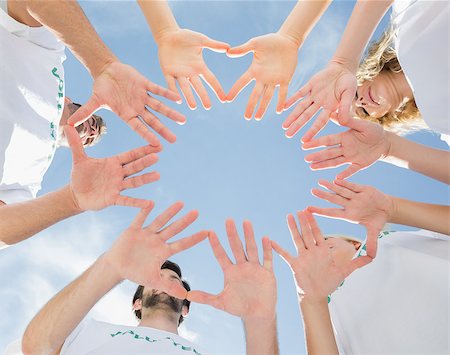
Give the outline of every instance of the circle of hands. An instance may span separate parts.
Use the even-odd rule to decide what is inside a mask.
[[[143,285],[151,285],[174,296],[208,304],[243,318],[275,317],[276,283],[272,266],[272,248],[283,257],[293,270],[299,293],[313,297],[323,297],[334,291],[341,281],[355,269],[368,263],[376,254],[377,236],[392,211],[392,202],[388,196],[373,188],[348,182],[344,179],[386,157],[390,149],[387,135],[379,125],[349,117],[350,107],[356,91],[356,75],[340,63],[332,62],[290,98],[286,100],[289,85],[297,65],[299,43],[279,32],[254,38],[239,46],[232,48],[227,44],[190,30],[178,29],[165,33],[157,39],[159,60],[167,83],[167,89],[153,83],[131,67],[112,59],[95,78],[91,98],[69,120],[65,130],[73,156],[73,167],[70,187],[75,205],[80,211],[101,209],[114,204],[142,208],[132,224],[119,238],[106,256],[119,279],[128,279]],[[196,109],[195,92],[206,110],[211,108],[211,102],[203,82],[209,86],[221,102],[232,102],[251,81],[256,81],[243,116],[247,119],[262,119],[278,86],[277,114],[300,101],[282,124],[287,137],[293,137],[320,111],[319,115],[302,139],[304,149],[325,148],[304,157],[313,170],[324,169],[350,164],[333,182],[320,181],[320,185],[329,191],[313,189],[313,195],[343,207],[339,208],[309,207],[307,211],[297,213],[302,233],[298,230],[293,215],[288,216],[288,223],[298,256],[293,256],[266,237],[262,239],[263,263],[259,261],[258,250],[250,222],[244,222],[245,251],[232,220],[226,222],[227,235],[236,263],[228,257],[214,232],[203,231],[174,242],[167,241],[192,224],[199,214],[194,211],[166,226],[182,208],[182,203],[173,204],[147,227],[142,226],[154,204],[149,201],[121,195],[122,190],[135,188],[160,179],[157,172],[135,175],[157,162],[156,153],[162,149],[157,134],[172,144],[177,138],[156,115],[160,114],[182,125],[186,122],[185,116],[165,105],[153,96],[161,96],[178,103],[182,100],[177,84],[189,107]],[[200,291],[186,292],[180,284],[162,280],[159,268],[167,258],[200,242],[208,238],[215,256],[224,274],[224,290],[216,296]],[[109,108],[150,144],[109,158],[96,159],[86,156],[74,126],[82,123],[99,108]],[[364,225],[367,230],[367,257],[360,257],[343,266],[336,266],[312,213],[337,218]],[[236,58],[253,52],[253,62],[226,94],[217,78],[208,68],[203,58],[204,47]],[[341,133],[315,138],[330,119],[349,129]]]

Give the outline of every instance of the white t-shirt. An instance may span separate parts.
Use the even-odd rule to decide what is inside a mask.
[[[331,295],[329,307],[337,341],[341,354],[387,355],[414,354],[426,355],[449,354],[449,269],[450,237],[427,231],[421,230],[410,232],[383,232],[380,237],[377,256],[372,263],[355,272],[345,280],[341,287]],[[364,253],[364,248],[357,254]]]
[[[64,45],[44,27],[30,27],[16,21],[5,12],[4,0],[0,12],[0,157],[0,200],[9,204],[34,198],[41,187],[41,181],[52,160],[55,151],[59,123],[64,103],[64,71],[62,63],[65,59]]]
[[[395,44],[399,62],[414,92],[415,100],[424,120],[430,128],[442,134],[442,139],[450,145],[450,69],[449,50],[450,46],[449,35],[449,0],[436,1],[422,0],[398,1],[394,2],[392,16],[396,38]]]
[[[177,355],[204,355],[205,352],[189,341],[176,334],[148,327],[140,327],[111,324],[90,319],[83,322],[78,326],[66,340],[60,352],[61,355],[106,354],[154,354]]]

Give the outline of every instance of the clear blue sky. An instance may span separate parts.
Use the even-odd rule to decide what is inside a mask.
[[[316,186],[319,178],[332,179],[342,168],[313,173],[303,159],[305,154],[300,148],[299,138],[285,139],[281,125],[286,113],[281,116],[275,115],[275,104],[271,104],[263,122],[245,121],[243,115],[252,85],[245,89],[233,103],[220,104],[213,95],[213,109],[190,111],[185,104],[173,105],[187,116],[188,122],[184,127],[167,122],[179,138],[174,145],[165,144],[156,168],[161,174],[161,181],[133,191],[134,195],[154,200],[156,204],[155,215],[177,200],[185,201],[186,209],[197,209],[201,212],[198,221],[182,235],[204,229],[215,229],[222,242],[226,241],[224,222],[227,217],[233,217],[240,226],[244,219],[252,220],[258,239],[266,234],[293,251],[285,219],[286,214],[313,205],[328,205],[310,195],[310,189]],[[0,350],[20,336],[28,322],[47,301],[91,264],[129,224],[138,211],[132,208],[113,207],[97,213],[85,213],[57,224],[22,244],[2,251],[0,262]],[[238,45],[253,37],[276,31],[294,6],[294,2],[215,1],[205,2],[177,2],[170,3],[180,26],[204,33],[215,39]],[[99,2],[81,2],[83,8],[100,35],[122,61],[132,65],[154,82],[166,85],[158,64],[156,45],[136,2]],[[290,88],[290,94],[326,64],[336,47],[353,5],[352,1],[335,1],[312,32],[299,53],[299,63]],[[243,330],[239,319],[203,305],[192,305],[190,315],[183,328],[183,333],[212,354],[244,354]],[[409,171],[382,163],[378,163],[353,177],[352,181],[375,186],[386,193],[413,200],[449,204],[449,191],[447,186]],[[303,331],[290,269],[274,255],[278,289],[278,329],[281,354],[305,354]],[[175,257],[193,288],[219,293],[223,284],[222,274],[208,245],[204,243]],[[130,130],[113,113],[101,111],[108,124],[108,133],[99,145],[88,150],[88,154],[98,157],[110,156],[145,144],[143,140]],[[131,301],[135,286],[125,283],[113,291],[94,308],[92,315],[96,319],[120,323],[134,324]],[[252,61],[251,55],[235,59],[205,50],[206,61],[227,92]],[[68,52],[66,64],[66,95],[79,102],[85,102],[90,94],[92,80],[79,62]],[[71,158],[68,150],[60,148],[46,176],[41,194],[57,189],[67,183],[70,174]],[[364,238],[364,228],[341,221],[319,218],[320,225],[325,233],[345,233]],[[412,140],[446,150],[446,145],[430,132],[411,135]],[[330,124],[323,133],[338,132],[340,128]],[[380,26],[386,26],[386,18]]]

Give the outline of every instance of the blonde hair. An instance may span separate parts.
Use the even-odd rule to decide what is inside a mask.
[[[393,47],[394,32],[391,26],[387,31],[383,33],[379,40],[372,43],[369,48],[366,56],[361,62],[356,75],[357,79],[359,85],[366,81],[372,81],[380,72],[385,70],[395,73],[402,73],[403,71],[398,60],[396,51]],[[399,134],[404,134],[411,133],[415,131],[428,128],[422,118],[418,108],[414,99],[411,99],[401,105],[396,111],[386,113],[383,117],[376,118],[369,116],[359,116],[359,118],[372,121],[381,124],[387,130]]]

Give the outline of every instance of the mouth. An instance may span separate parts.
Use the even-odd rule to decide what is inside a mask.
[[[372,102],[373,103],[377,105],[379,105],[379,101],[378,103],[373,97],[371,91],[371,87],[369,87],[368,90],[368,95],[370,99]]]

